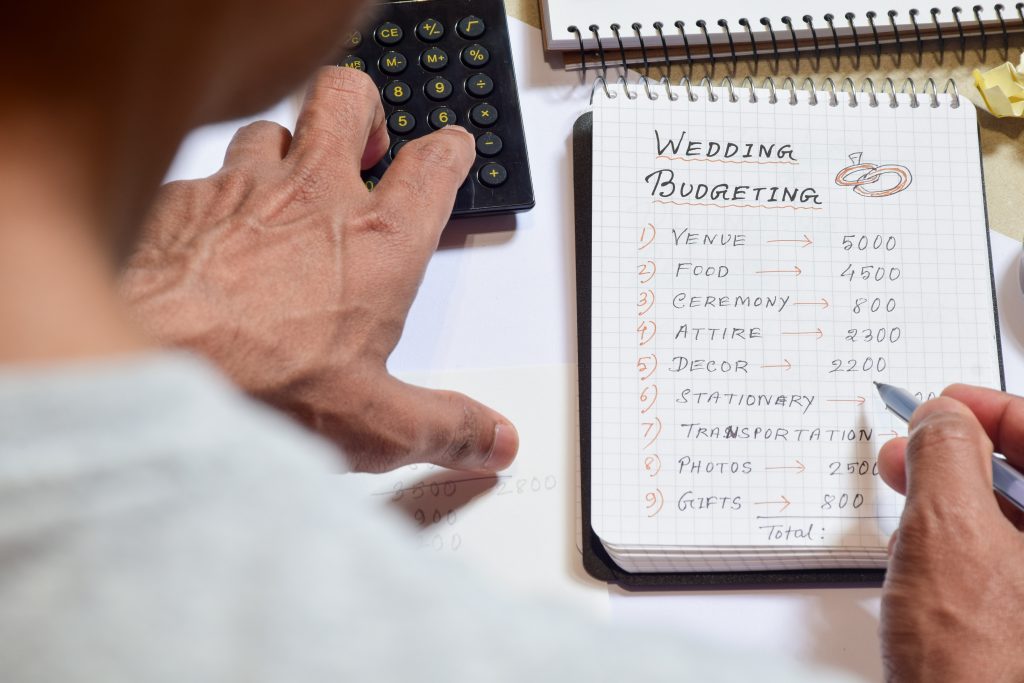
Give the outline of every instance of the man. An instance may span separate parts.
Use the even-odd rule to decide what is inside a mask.
[[[332,495],[329,473],[344,465],[377,472],[415,461],[495,471],[512,463],[519,439],[507,419],[464,396],[406,386],[388,375],[385,365],[474,151],[472,137],[453,127],[408,144],[372,195],[358,179],[387,148],[382,111],[373,85],[359,72],[332,68],[316,71],[294,134],[264,122],[238,131],[216,176],[158,188],[182,135],[196,125],[257,110],[281,97],[327,59],[357,7],[341,0],[251,3],[233,0],[152,4],[102,0],[68,6],[43,1],[6,6],[0,30],[0,580],[0,663],[6,680],[492,680],[801,680],[825,680],[826,675],[696,649],[660,633],[614,632],[553,606],[529,604],[454,566],[438,566],[409,550],[399,522]],[[1024,606],[1024,543],[990,491],[992,442],[1018,464],[1024,461],[1024,401],[994,392],[957,386],[916,413],[909,441],[892,441],[880,455],[885,480],[909,496],[884,593],[881,635],[890,680],[1020,680],[1024,664],[1012,650],[1023,634],[1017,616]],[[320,433],[318,438],[236,390],[219,375]],[[218,370],[193,356],[158,349],[178,345],[203,354]]]

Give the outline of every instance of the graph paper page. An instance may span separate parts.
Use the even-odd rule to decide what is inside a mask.
[[[855,108],[842,93],[832,107],[823,92],[815,105],[803,91],[792,105],[786,90],[771,104],[768,93],[737,89],[734,103],[722,89],[713,103],[702,87],[697,101],[639,98],[627,100],[620,85],[613,100],[598,90],[594,105],[592,352],[592,524],[605,544],[702,547],[740,546],[867,549],[884,548],[902,510],[902,498],[888,490],[877,475],[877,449],[907,427],[885,410],[872,382],[892,383],[928,398],[953,381],[1000,387],[1000,367],[975,111],[969,102],[921,97],[917,108],[902,95],[892,108],[886,95],[873,108],[864,94]]]

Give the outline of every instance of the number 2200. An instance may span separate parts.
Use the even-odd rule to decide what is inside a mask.
[[[887,363],[884,357],[867,357],[863,359],[833,359],[831,363],[831,368],[828,374],[843,372],[860,372],[883,371],[887,368]]]

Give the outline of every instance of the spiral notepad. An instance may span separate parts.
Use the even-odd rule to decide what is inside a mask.
[[[889,382],[928,397],[954,381],[1001,388],[1002,381],[975,109],[951,86],[903,84],[806,83],[803,90],[787,82],[664,85],[597,83],[594,97],[589,196],[589,290],[579,292],[589,334],[580,358],[589,374],[580,389],[587,419],[584,440],[589,526],[617,567],[628,572],[721,572],[885,567],[887,541],[899,522],[903,500],[879,481],[876,456],[881,444],[907,429],[884,409],[872,382]]]
[[[577,59],[566,63],[570,68],[596,64],[619,63],[640,64],[686,62],[719,58],[770,57],[787,54],[875,51],[889,45],[898,50],[918,51],[924,48],[962,52],[969,40],[987,49],[989,43],[1007,46],[1010,37],[1024,32],[1024,3],[945,7],[917,6],[910,0],[889,0],[882,6],[837,5],[811,0],[776,2],[770,11],[742,0],[723,0],[710,9],[664,2],[624,3],[613,0],[546,0],[542,2],[547,49],[576,52]]]

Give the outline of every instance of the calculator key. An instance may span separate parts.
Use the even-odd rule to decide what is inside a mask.
[[[476,141],[476,149],[478,154],[485,157],[493,157],[500,153],[503,145],[502,139],[493,132],[486,132],[478,137]]]
[[[443,24],[435,19],[429,18],[422,21],[417,25],[416,32],[417,36],[422,40],[428,42],[434,42],[441,39],[444,34],[444,28]]]
[[[405,103],[410,99],[412,94],[410,86],[405,81],[390,81],[384,88],[383,93],[384,98],[388,103],[397,105]]]
[[[494,82],[490,77],[482,73],[472,75],[466,80],[465,85],[466,91],[471,95],[478,97],[485,97],[491,94],[494,88]]]
[[[388,117],[387,122],[388,128],[394,133],[400,135],[405,134],[411,131],[415,128],[416,122],[415,118],[411,113],[399,110],[396,110]]]
[[[438,76],[427,82],[424,87],[425,94],[431,99],[435,101],[441,101],[446,100],[452,95],[453,87],[450,81],[442,77]]]
[[[438,47],[430,47],[421,54],[420,60],[423,67],[431,71],[438,71],[446,67],[448,63],[448,55],[444,50]]]
[[[482,127],[489,127],[498,121],[498,112],[496,108],[487,103],[481,103],[472,108],[470,114],[470,118],[475,125]]]
[[[356,69],[365,72],[366,70],[366,66],[363,59],[354,55],[348,55],[342,63],[342,66]]]
[[[371,191],[379,184],[380,180],[375,176],[367,176],[363,178],[364,184],[369,191]]]
[[[479,44],[472,44],[463,50],[461,56],[463,63],[467,66],[472,68],[485,66],[489,61],[490,57],[489,52],[485,47]]]
[[[497,187],[503,184],[507,179],[508,175],[505,167],[498,163],[494,162],[489,162],[480,168],[478,175],[481,183],[488,187]]]
[[[458,34],[467,39],[476,39],[484,34],[486,27],[482,19],[476,16],[470,15],[460,20],[457,25]]]
[[[392,22],[385,22],[377,27],[374,33],[376,40],[381,44],[387,46],[394,45],[401,41],[403,34],[402,28]]]
[[[382,72],[391,75],[396,75],[402,73],[406,69],[408,64],[405,56],[398,52],[394,51],[388,51],[379,59],[379,67]]]
[[[391,160],[394,160],[399,151],[408,141],[404,139],[401,139],[392,146],[389,151],[389,156]]]
[[[452,125],[456,123],[456,115],[454,111],[448,107],[440,107],[431,111],[428,118],[429,125],[435,129],[443,128],[448,125]]]
[[[358,31],[351,31],[346,36],[344,42],[344,46],[354,49],[362,44],[362,34]]]

